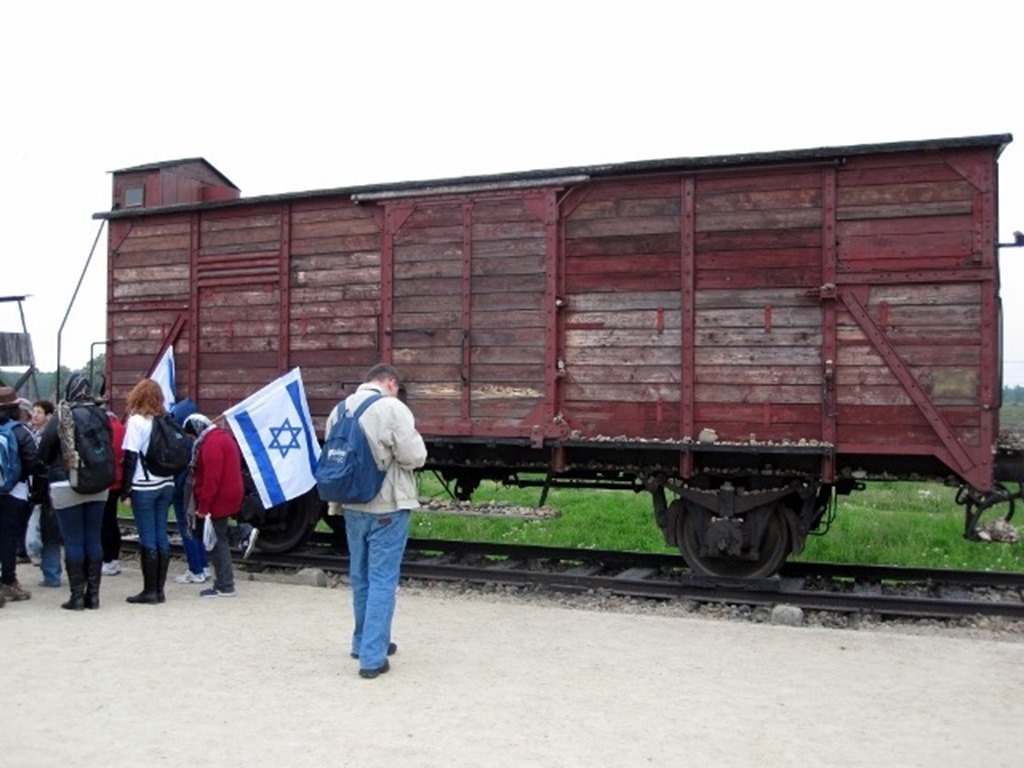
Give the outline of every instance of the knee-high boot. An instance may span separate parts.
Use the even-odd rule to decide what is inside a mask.
[[[85,586],[84,563],[81,561],[71,561],[69,560],[65,562],[65,567],[67,574],[70,587],[70,599],[61,605],[62,608],[72,610],[82,610],[85,608],[84,593]]]
[[[126,598],[126,602],[137,604],[156,604],[158,600],[156,588],[158,561],[157,550],[142,548],[140,552],[140,561],[144,584],[143,589],[140,593]]]
[[[97,609],[101,606],[99,596],[100,592],[101,572],[102,562],[90,559],[85,560],[85,578],[86,582],[84,600],[85,607],[91,609]]]
[[[156,590],[159,603],[164,603],[166,599],[164,590],[170,559],[169,552],[164,552],[158,551],[158,564],[156,578]]]

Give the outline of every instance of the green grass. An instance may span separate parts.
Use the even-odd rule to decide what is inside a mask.
[[[876,482],[861,492],[839,498],[838,512],[828,533],[809,537],[805,551],[792,559],[829,562],[883,564],[975,570],[1024,571],[1024,544],[974,542],[963,539],[963,511],[954,501],[956,490],[934,483]],[[412,515],[411,537],[430,538],[652,552],[677,552],[666,545],[655,523],[649,495],[618,491],[555,490],[549,494],[547,505],[562,512],[556,519],[487,518],[458,516],[434,512],[417,512]],[[533,507],[540,497],[537,489],[508,489],[486,482],[474,497],[474,503],[495,500]],[[422,476],[421,492],[424,497],[444,497],[440,484],[430,476]]]

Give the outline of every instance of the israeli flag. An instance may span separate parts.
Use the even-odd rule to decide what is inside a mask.
[[[173,349],[173,345],[167,348],[155,366],[149,378],[157,382],[163,391],[165,403],[165,408],[169,411],[176,401],[175,365]]]
[[[238,442],[265,508],[276,506],[301,495],[315,485],[314,473],[320,456],[320,447],[314,432],[299,368],[295,368],[223,413]]]

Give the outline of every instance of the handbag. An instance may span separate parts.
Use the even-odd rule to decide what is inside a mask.
[[[203,543],[206,551],[212,551],[217,541],[217,535],[212,522],[212,516],[208,515],[204,518],[203,537]]]

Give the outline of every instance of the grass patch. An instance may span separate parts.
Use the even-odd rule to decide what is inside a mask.
[[[809,537],[805,551],[793,560],[894,565],[975,570],[1024,571],[1024,544],[970,542],[963,538],[963,511],[954,501],[956,489],[933,483],[871,482],[867,490],[839,498],[838,510],[828,534]],[[676,548],[667,546],[655,523],[649,495],[620,491],[552,490],[546,504],[561,511],[559,518],[540,520],[464,517],[434,512],[413,512],[410,533],[412,537],[650,552],[677,552]],[[525,506],[537,505],[538,489],[504,488],[493,483],[484,483],[474,498],[475,502],[494,500]],[[432,476],[421,477],[421,496],[443,498],[443,488]]]

